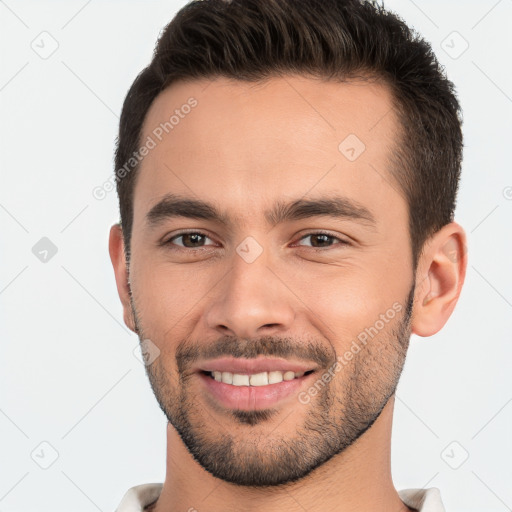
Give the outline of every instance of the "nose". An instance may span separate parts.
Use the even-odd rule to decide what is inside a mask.
[[[255,337],[278,333],[282,334],[292,327],[295,316],[293,305],[294,296],[278,273],[267,265],[267,259],[264,253],[254,261],[249,264],[235,253],[231,269],[214,289],[215,294],[205,313],[208,328],[216,330],[220,335],[228,335],[251,339]]]

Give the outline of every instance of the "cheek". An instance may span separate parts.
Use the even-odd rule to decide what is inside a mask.
[[[147,366],[147,373],[152,388],[157,395],[160,403],[164,403],[167,408],[172,407],[173,402],[176,402],[180,388],[179,385],[178,373],[170,350],[166,346],[167,350],[161,352],[160,356],[151,364]]]
[[[349,340],[371,326],[397,301],[404,300],[407,286],[405,273],[399,270],[401,263],[396,255],[380,247],[363,249],[355,255],[351,253],[334,255],[329,263],[324,255],[317,261],[281,260],[273,270],[279,278],[276,282],[276,294],[301,316],[328,339]],[[229,292],[222,282],[222,276],[229,278],[229,261],[214,260],[178,265],[160,261],[148,254],[139,256],[138,265],[134,266],[132,289],[143,325],[151,330],[156,339],[174,339],[187,337],[191,322],[197,323],[201,315],[212,305],[211,301],[222,301]],[[262,286],[259,278],[252,284]],[[277,279],[269,270],[269,279]]]
[[[305,306],[302,311],[327,339],[339,339],[339,350],[343,349],[345,345],[359,336],[363,340],[368,330],[386,332],[394,326],[406,306],[403,302],[407,293],[407,283],[404,275],[396,274],[386,267],[385,263],[381,260],[379,268],[379,262],[369,263],[364,267],[355,265],[332,267],[318,271],[313,275],[304,271],[299,280],[296,274],[293,291]]]
[[[192,313],[195,304],[197,306],[210,288],[208,276],[192,265],[179,267],[166,264],[147,264],[143,268],[139,268],[133,283],[132,289],[140,314],[146,325],[166,327],[168,329],[182,320],[188,313]]]

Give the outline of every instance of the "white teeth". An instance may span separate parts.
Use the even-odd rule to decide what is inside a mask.
[[[268,372],[268,380],[269,384],[279,383],[283,381],[283,373],[279,371],[272,371]]]
[[[222,372],[222,382],[228,384],[232,384],[233,382],[233,374],[230,372]]]
[[[303,376],[305,372],[301,372],[285,371],[287,372],[278,371],[262,372],[250,375],[227,372],[213,371],[211,373],[216,381],[237,386],[262,386],[279,383],[283,381],[289,381]]]
[[[249,375],[235,374],[233,374],[233,380],[232,384],[236,386],[249,386],[250,382],[249,381]]]
[[[261,386],[266,385],[269,383],[268,376],[267,372],[264,372],[260,373],[251,375],[249,380],[251,386]]]

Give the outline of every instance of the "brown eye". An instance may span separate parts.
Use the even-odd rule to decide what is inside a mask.
[[[301,241],[309,238],[311,239],[311,243],[310,247],[317,249],[333,247],[331,246],[336,245],[348,245],[348,242],[345,241],[336,236],[325,233],[311,233],[306,235],[301,238]],[[337,243],[333,243],[333,241],[337,241]],[[298,245],[303,245],[302,243]]]
[[[177,245],[178,247],[189,248],[191,249],[204,247],[206,245],[204,243],[206,239],[210,239],[206,235],[199,232],[188,232],[179,234],[169,239],[166,243],[166,245]],[[175,242],[181,238],[181,243],[175,243]]]

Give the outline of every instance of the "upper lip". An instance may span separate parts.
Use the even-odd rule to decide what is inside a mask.
[[[294,362],[280,358],[254,358],[250,359],[244,358],[225,357],[212,360],[205,361],[197,365],[197,371],[205,371],[210,372],[215,371],[236,373],[237,374],[253,374],[272,371],[291,371],[299,373],[315,370],[317,366],[313,363],[299,362]]]

